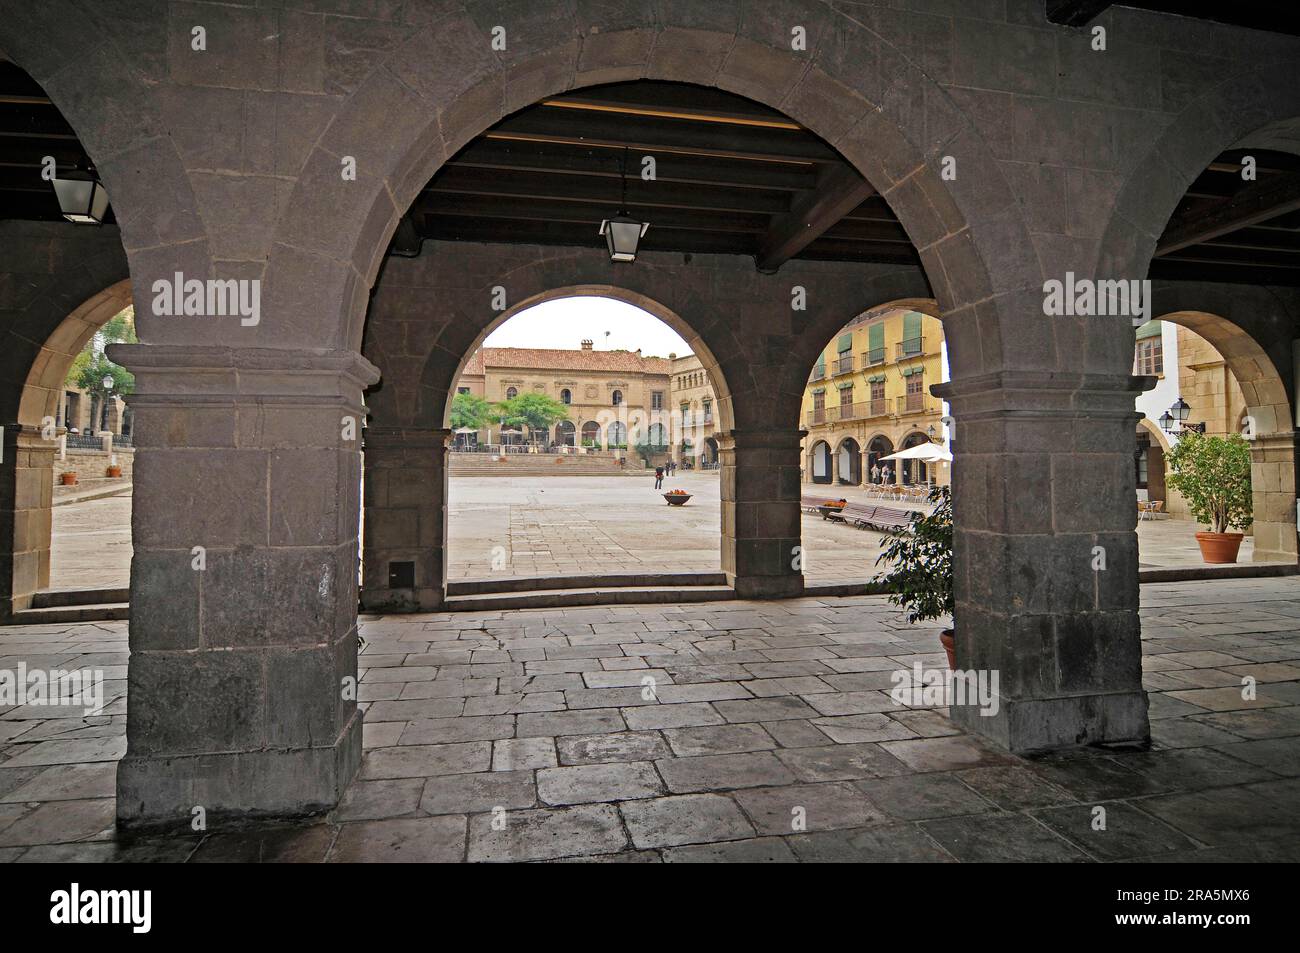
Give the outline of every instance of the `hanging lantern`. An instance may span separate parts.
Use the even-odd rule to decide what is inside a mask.
[[[642,222],[629,216],[626,209],[626,191],[627,187],[626,170],[627,149],[625,147],[620,175],[622,190],[622,196],[619,213],[615,216],[602,221],[599,234],[605,237],[611,261],[618,262],[630,262],[635,261],[640,239],[644,236],[649,227],[649,223]]]
[[[59,174],[52,182],[62,213],[67,220],[76,224],[98,225],[102,223],[108,210],[109,202],[105,189],[93,174],[79,170]]]

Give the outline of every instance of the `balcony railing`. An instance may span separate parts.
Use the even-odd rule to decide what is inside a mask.
[[[868,408],[867,417],[874,417],[885,416],[887,413],[887,399],[882,397],[873,399],[868,402]]]
[[[816,425],[826,422],[826,408],[816,408],[808,412],[808,425]]]
[[[825,375],[825,370],[824,365],[818,365],[813,368],[809,378],[810,381],[816,381],[824,379]]]
[[[862,353],[863,365],[865,367],[873,366],[885,363],[887,351],[885,347],[881,347],[871,349]]]
[[[907,357],[921,355],[924,351],[924,337],[915,337],[917,338],[906,339],[900,342],[897,346],[897,356],[899,360]]]
[[[896,398],[897,402],[897,413],[902,414],[908,414],[926,412],[927,406],[924,393],[915,393],[902,396]]]
[[[854,368],[854,360],[852,355],[838,359],[833,362],[833,371],[836,375],[853,372]]]

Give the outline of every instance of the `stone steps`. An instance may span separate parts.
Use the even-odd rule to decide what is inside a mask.
[[[125,620],[129,618],[129,587],[107,589],[89,589],[45,590],[34,594],[31,608],[14,613],[13,624],[42,624]]]
[[[735,590],[728,586],[657,587],[621,587],[617,586],[585,589],[557,589],[455,596],[449,596],[443,606],[448,611],[486,611],[502,609],[539,608],[556,608],[615,605],[690,603],[736,599]]]

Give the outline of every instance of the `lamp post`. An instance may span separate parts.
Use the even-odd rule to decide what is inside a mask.
[[[1159,418],[1158,422],[1162,430],[1169,433],[1194,431],[1201,434],[1206,432],[1206,422],[1192,423],[1187,423],[1192,408],[1180,396],[1172,406]]]
[[[114,384],[113,378],[109,375],[105,375],[101,381],[104,393],[101,410],[101,430],[108,430],[108,403],[112,396],[112,392]]]

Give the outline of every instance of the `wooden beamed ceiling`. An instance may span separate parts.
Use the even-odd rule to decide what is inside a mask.
[[[599,224],[626,206],[627,213],[651,224],[640,246],[646,250],[735,254],[753,257],[763,271],[773,271],[792,258],[920,264],[916,251],[896,217],[859,173],[819,138],[778,112],[720,91],[669,83],[643,82],[600,87],[544,101],[507,118],[461,150],[428,185],[410,211],[411,224],[420,237],[457,240],[543,243],[603,247]],[[654,160],[654,178],[642,177],[647,157]]]

